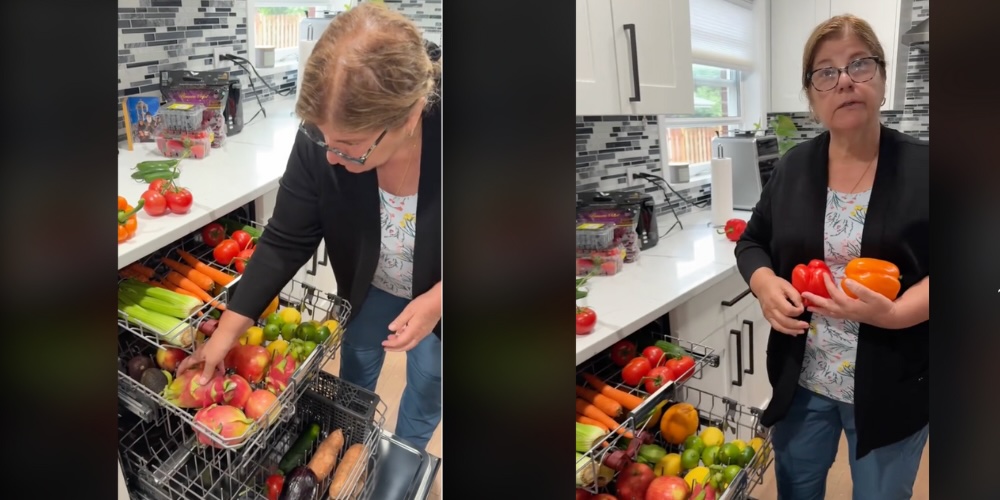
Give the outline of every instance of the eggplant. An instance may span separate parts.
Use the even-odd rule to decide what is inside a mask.
[[[298,466],[286,475],[279,500],[315,500],[319,498],[320,486],[318,479],[314,472],[307,466]]]

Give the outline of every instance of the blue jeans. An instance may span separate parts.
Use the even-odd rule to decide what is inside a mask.
[[[775,470],[779,500],[822,500],[825,496],[828,472],[834,461],[838,450],[841,431],[846,434],[853,487],[853,500],[907,500],[911,498],[913,486],[929,431],[928,426],[899,442],[874,450],[859,460],[855,460],[856,432],[853,405],[833,400],[799,386],[787,415],[775,425],[772,436],[775,455]]]
[[[342,379],[374,392],[379,378],[385,357],[383,343],[390,333],[388,326],[408,304],[409,300],[398,297],[372,286],[359,313],[348,321],[340,350],[341,356],[340,375]],[[441,419],[441,343],[434,333],[430,333],[412,349],[407,352],[406,373],[406,383],[399,406],[395,435],[407,441],[418,449],[424,449]]]

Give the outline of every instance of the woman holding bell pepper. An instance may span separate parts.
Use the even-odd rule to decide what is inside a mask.
[[[824,499],[827,474],[837,454],[841,432],[846,434],[852,454],[850,461],[855,499],[909,499],[928,432],[929,232],[929,161],[927,144],[880,124],[880,108],[885,100],[886,78],[884,51],[869,23],[853,15],[836,16],[816,27],[805,46],[801,82],[813,115],[827,131],[792,148],[779,160],[735,249],[739,271],[749,284],[772,328],[767,351],[767,371],[774,393],[760,423],[772,427],[779,498]]]

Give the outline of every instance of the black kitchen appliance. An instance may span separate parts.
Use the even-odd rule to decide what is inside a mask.
[[[242,87],[238,79],[234,79],[229,81],[229,89],[224,114],[227,126],[227,131],[228,135],[236,135],[242,131],[244,124],[242,92]]]
[[[637,223],[636,230],[639,238],[641,250],[646,250],[655,246],[658,242],[659,237],[657,220],[655,208],[655,202],[652,195],[633,191],[614,191],[608,192],[590,191],[577,193],[577,212],[610,208],[628,208],[634,210],[637,214]]]

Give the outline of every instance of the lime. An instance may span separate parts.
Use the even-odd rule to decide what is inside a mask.
[[[291,340],[295,338],[296,331],[298,327],[296,323],[285,323],[281,328],[281,337],[286,340]]]
[[[301,322],[301,313],[297,310],[293,308],[289,307],[285,307],[278,311],[277,315],[278,314],[285,323],[292,323],[297,324]]]
[[[702,461],[705,465],[710,467],[717,463],[720,450],[720,446],[708,446],[704,451],[701,457]]]
[[[753,463],[753,458],[756,454],[751,447],[748,446],[740,452],[740,464],[744,467],[748,466],[752,461]]]
[[[278,324],[272,323],[267,323],[263,329],[264,339],[270,342],[277,340],[281,333],[281,328]]]
[[[285,323],[281,316],[277,313],[273,313],[268,315],[265,324],[275,324],[279,326],[279,327]]]
[[[723,488],[726,489],[733,481],[743,468],[737,465],[730,465],[723,470]]]
[[[720,447],[717,459],[717,463],[724,465],[737,465],[740,463],[742,455],[738,446],[732,443],[726,443]]]
[[[708,427],[703,430],[700,435],[700,436],[706,447],[715,446],[721,446],[724,442],[724,434],[718,427]]]
[[[737,439],[732,441],[732,444],[736,445],[740,450],[740,451],[744,451],[742,450],[747,447],[747,444],[743,441],[739,439]]]
[[[684,470],[689,470],[693,469],[698,466],[701,458],[701,454],[697,450],[693,449],[687,449],[682,452],[681,457],[681,468]]]
[[[324,344],[331,335],[331,330],[326,326],[319,326],[313,336],[308,339],[318,344]]]
[[[706,446],[703,441],[700,437],[696,435],[689,436],[684,442],[683,446],[685,450],[696,450],[699,455],[703,452]]]
[[[305,341],[303,345],[303,350],[302,359],[305,359],[316,349],[317,345],[314,341]]]
[[[304,340],[308,340],[312,339],[315,335],[318,328],[316,324],[311,322],[302,322],[298,327],[295,334],[296,338]]]

